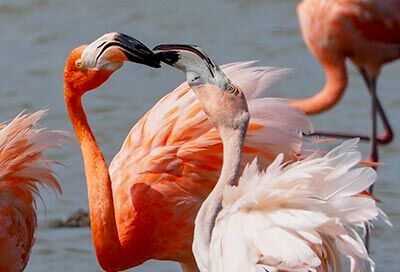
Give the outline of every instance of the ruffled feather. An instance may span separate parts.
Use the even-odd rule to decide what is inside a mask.
[[[356,150],[358,139],[353,139],[345,142],[323,156],[314,155],[304,160],[288,164],[283,163],[283,155],[279,155],[273,163],[263,172],[259,172],[256,159],[246,167],[237,187],[228,187],[224,193],[223,208],[219,214],[212,235],[209,255],[209,271],[256,271],[256,265],[262,265],[272,271],[328,271],[329,266],[335,271],[342,271],[341,255],[347,257],[351,263],[350,272],[374,271],[375,266],[355,228],[378,218],[390,224],[386,216],[377,206],[375,199],[360,194],[376,181],[376,172],[370,167],[357,167],[362,155]]]

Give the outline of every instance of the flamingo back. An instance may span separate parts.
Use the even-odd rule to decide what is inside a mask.
[[[36,227],[36,212],[35,197],[40,197],[38,185],[52,189],[57,193],[61,193],[61,188],[50,167],[51,162],[46,157],[44,153],[45,149],[56,147],[65,140],[67,136],[64,132],[43,130],[35,128],[40,120],[47,112],[42,110],[31,114],[20,114],[7,124],[0,124],[0,271],[22,271],[25,267],[28,261],[31,249],[34,242],[34,235]]]
[[[342,0],[337,2],[342,14],[342,18],[347,17],[349,21],[353,24],[354,28],[360,31],[367,40],[379,42],[400,44],[400,0],[387,0],[383,1],[369,0],[350,0],[344,1]]]
[[[259,172],[256,159],[246,167],[239,181],[238,187],[228,187],[224,193],[223,208],[217,218],[208,255],[210,271],[256,271],[256,264],[262,265],[269,271],[316,271],[327,272],[330,266],[334,271],[343,271],[341,256],[350,258],[352,272],[373,271],[375,266],[354,227],[363,227],[366,222],[380,218],[391,225],[386,216],[377,205],[374,198],[360,194],[376,181],[376,172],[370,167],[354,167],[361,161],[361,155],[356,149],[358,139],[349,140],[322,156],[318,154],[312,155],[304,160],[288,164],[283,163],[283,156],[279,155],[265,171]]]
[[[319,61],[328,67],[342,61],[347,56],[359,67],[368,69],[371,75],[377,76],[382,65],[386,63],[400,58],[400,0],[387,0],[383,1],[369,0],[334,0],[330,1],[314,0],[303,0],[298,6],[298,10],[299,19],[304,40],[310,50],[316,57]]]

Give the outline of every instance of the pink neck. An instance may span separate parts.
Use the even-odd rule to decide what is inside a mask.
[[[305,99],[293,100],[291,103],[292,106],[304,112],[309,115],[317,114],[327,110],[331,108],[340,101],[346,87],[347,83],[347,72],[344,60],[333,64],[323,64],[324,69],[326,74],[326,82],[324,88],[314,96]]]
[[[229,129],[220,129],[219,132],[221,136],[223,144],[223,164],[220,177],[218,180],[216,185],[205,201],[203,203],[196,217],[194,235],[194,241],[193,248],[196,261],[201,271],[206,271],[208,260],[209,245],[210,245],[212,233],[215,225],[215,220],[222,208],[222,202],[225,189],[229,186],[233,186],[237,184],[242,154],[242,149],[245,133],[246,135],[247,125],[240,129],[235,130]]]
[[[124,256],[119,239],[115,218],[113,199],[110,176],[109,177],[108,168],[103,155],[89,126],[85,113],[82,106],[80,95],[74,95],[74,92],[66,83],[65,88],[65,100],[71,122],[81,147],[84,163],[85,172],[87,181],[91,225],[92,235],[96,253],[99,262],[102,268],[108,271],[115,271],[115,269],[121,269],[126,267],[125,262],[128,260]]]

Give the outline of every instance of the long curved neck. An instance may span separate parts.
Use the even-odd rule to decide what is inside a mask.
[[[227,186],[233,186],[237,184],[238,177],[242,155],[242,150],[243,142],[246,131],[246,126],[242,130],[220,129],[219,132],[221,136],[223,145],[223,164],[220,177],[216,185],[205,201],[203,203],[197,215],[195,223],[194,240],[194,250],[196,261],[198,264],[200,271],[206,271],[208,258],[207,257],[209,246],[211,239],[212,231],[215,225],[215,221],[218,214],[222,208],[223,193]]]
[[[122,249],[119,240],[115,218],[111,182],[107,165],[103,155],[89,126],[85,113],[83,109],[80,95],[74,95],[75,92],[66,84],[64,87],[64,92],[65,100],[69,116],[81,148],[83,157],[88,189],[89,204],[92,235],[97,257],[102,268],[108,271],[112,271],[121,265],[119,262],[123,261]]]
[[[320,92],[313,96],[305,99],[293,100],[291,103],[292,106],[304,112],[309,115],[317,114],[327,110],[334,106],[341,98],[343,94],[347,84],[347,72],[344,60],[341,60],[335,63],[331,63],[323,64],[326,76],[326,82],[324,88]]]

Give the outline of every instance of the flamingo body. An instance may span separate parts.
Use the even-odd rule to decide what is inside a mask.
[[[111,163],[109,171],[111,176],[117,225],[120,236],[128,248],[139,245],[144,259],[165,259],[174,260],[184,263],[193,263],[191,249],[195,216],[202,203],[214,186],[219,176],[222,163],[222,143],[219,135],[205,114],[188,85],[184,83],[157,103],[131,130],[120,150]],[[312,127],[304,115],[290,108],[285,101],[269,98],[259,98],[268,88],[287,71],[284,70],[253,66],[253,62],[227,64],[222,68],[243,90],[249,99],[249,107],[252,117],[249,127],[249,134],[245,141],[243,165],[256,155],[260,157],[261,165],[268,165],[280,152],[284,152],[286,160],[293,158],[296,153],[300,151],[301,143],[300,131],[311,131]]]
[[[301,27],[304,39],[311,52],[322,62],[334,62],[339,59],[350,58],[354,63],[358,67],[367,69],[370,76],[378,76],[381,68],[386,63],[400,58],[400,0],[386,0],[382,1],[370,0],[306,0],[298,5],[298,13]]]
[[[50,168],[50,164],[43,152],[48,148],[58,146],[66,136],[63,132],[40,130],[35,128],[40,119],[44,116],[45,111],[39,111],[32,114],[20,114],[8,124],[0,124],[0,271],[9,272],[22,271],[27,265],[32,247],[34,243],[34,237],[37,219],[36,214],[35,197],[39,196],[39,186],[43,186],[51,189],[58,193],[61,193],[61,188]]]

